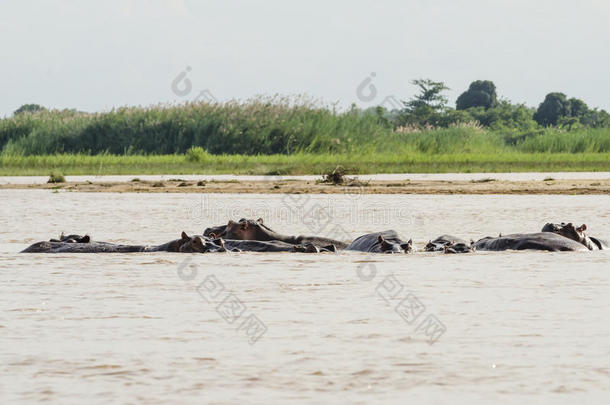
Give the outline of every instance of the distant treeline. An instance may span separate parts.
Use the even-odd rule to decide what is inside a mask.
[[[106,113],[86,113],[69,110],[49,110],[34,104],[24,105],[11,117],[0,120],[0,151],[5,155],[43,155],[60,153],[113,154],[180,154],[198,146],[208,153],[252,155],[262,154],[335,153],[415,151],[427,153],[488,152],[503,150],[530,152],[610,152],[610,116],[603,110],[591,109],[582,101],[557,93],[550,93],[537,109],[497,99],[495,85],[488,81],[476,81],[458,98],[456,108],[447,107],[447,100],[442,94],[447,88],[444,83],[427,80],[415,80],[421,92],[403,104],[404,108],[391,111],[378,107],[362,110],[354,107],[348,111],[338,112],[332,108],[312,103],[281,98],[262,98],[241,103],[235,102],[214,104],[190,103],[186,105],[118,108]]]

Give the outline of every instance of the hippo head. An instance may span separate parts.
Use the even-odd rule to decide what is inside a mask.
[[[293,245],[293,250],[294,252],[303,253],[319,253],[320,249],[314,245],[310,243],[308,243],[304,245]]]
[[[472,246],[473,242],[469,245],[466,243],[461,242],[457,243],[451,243],[444,246],[444,253],[447,254],[470,253],[475,251],[474,247]]]
[[[215,239],[213,238],[225,237],[225,233],[227,225],[219,225],[221,226],[210,227],[206,228],[203,233],[203,236],[209,237]],[[240,223],[245,221],[249,221],[245,218],[241,218],[238,222]],[[260,223],[262,223],[262,219],[259,219]]]
[[[216,252],[226,251],[224,245],[224,240],[220,238],[221,239],[211,240],[204,236],[197,235],[190,237],[184,232],[182,232],[181,239],[185,242],[178,248],[179,252],[188,253],[199,252],[197,253]]]
[[[584,232],[588,227],[584,224],[579,227],[575,227],[572,223],[564,224],[566,223],[556,224],[548,223],[543,227],[542,232],[552,232],[563,236],[583,244],[586,244],[586,240],[587,238]]]
[[[203,236],[210,237],[223,237],[225,232],[226,226],[227,225],[220,225],[222,226],[209,227],[204,230],[203,235]]]
[[[542,232],[549,232],[558,233],[560,229],[567,225],[564,223],[558,224],[552,223],[548,223],[546,224],[545,224],[541,231]]]
[[[90,239],[89,235],[84,235],[84,236],[73,234],[65,236],[63,232],[62,233],[59,237],[59,239],[50,239],[51,242],[77,243],[89,243]]]
[[[242,219],[239,222],[229,221],[225,228],[224,237],[228,239],[243,240],[270,240],[268,228],[263,226],[263,221],[260,217],[257,221],[252,220]]]
[[[447,245],[446,243],[436,242],[429,241],[426,245],[424,249],[427,252],[436,252],[443,251]]]
[[[407,243],[401,244],[396,243],[385,240],[380,234],[378,237],[378,242],[380,246],[381,253],[410,253],[412,250],[412,240],[410,239]]]

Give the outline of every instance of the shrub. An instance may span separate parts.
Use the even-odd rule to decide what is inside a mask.
[[[206,150],[201,147],[196,146],[198,147],[193,147],[189,148],[186,152],[186,160],[190,162],[196,162],[201,163],[206,161],[210,156],[210,155]]]
[[[61,174],[56,174],[52,172],[51,173],[47,182],[48,183],[63,183],[66,181],[63,175]]]

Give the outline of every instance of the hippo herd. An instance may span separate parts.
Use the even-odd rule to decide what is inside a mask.
[[[140,252],[180,252],[187,253],[232,252],[296,252],[309,253],[336,252],[340,250],[376,253],[410,253],[414,251],[412,240],[404,241],[395,231],[391,230],[363,235],[348,243],[319,236],[291,236],[277,233],[264,224],[263,219],[251,220],[243,218],[238,221],[230,221],[225,225],[208,228],[200,235],[190,236],[183,231],[179,239],[155,246],[135,245],[125,245],[94,241],[87,235],[62,235],[57,239],[34,243],[21,253],[117,253]],[[575,226],[571,223],[546,223],[541,232],[533,233],[513,234],[495,237],[488,237],[469,242],[451,235],[443,235],[428,242],[423,251],[428,252],[440,252],[448,254],[467,253],[478,251],[531,250],[556,251],[581,251],[609,249],[607,241],[586,235],[586,225]]]

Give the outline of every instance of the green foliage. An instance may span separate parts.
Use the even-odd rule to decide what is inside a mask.
[[[580,129],[567,132],[558,130],[545,130],[522,137],[516,145],[516,149],[521,152],[530,153],[606,153],[610,152],[610,129],[605,128],[603,129]]]
[[[404,110],[397,118],[395,123],[399,126],[407,126],[430,127],[440,126],[442,114],[434,109],[433,107],[421,105],[411,110]]]
[[[606,128],[610,127],[610,114],[604,110],[593,109],[589,109],[584,115],[585,116],[580,117],[580,121],[585,127],[596,128]]]
[[[473,118],[484,126],[494,129],[514,128],[522,130],[530,130],[536,127],[537,123],[533,119],[533,110],[521,104],[513,104],[505,100],[501,100],[496,106],[488,109],[481,107],[470,108],[466,110]]]
[[[452,126],[456,126],[456,125],[473,123],[477,122],[476,118],[468,111],[458,110],[447,108],[442,115],[440,113],[438,119],[437,117],[438,126],[446,128]]]
[[[202,163],[209,159],[211,155],[205,150],[203,148],[199,147],[191,147],[186,151],[185,156],[187,161],[190,162],[197,162]]]
[[[441,126],[442,121],[445,108],[448,100],[442,93],[449,89],[443,82],[436,82],[429,79],[420,79],[410,82],[414,85],[419,86],[420,92],[414,96],[408,101],[402,101],[405,107],[396,117],[394,123],[397,126],[408,126],[431,127]]]
[[[561,117],[570,116],[571,110],[570,102],[567,98],[565,94],[556,92],[557,93],[549,93],[545,98],[545,100],[541,103],[533,117],[541,126],[555,126],[558,124]]]
[[[479,81],[472,82],[468,90],[459,96],[456,102],[456,110],[464,110],[475,107],[481,107],[488,109],[496,106],[497,102],[496,85],[491,81],[484,80],[484,81],[477,80]]]
[[[145,108],[118,108],[106,113],[91,114],[70,110],[43,110],[35,114],[23,113],[0,120],[0,157],[62,154],[73,155],[157,155],[178,156],[189,164],[206,166],[221,154],[244,157],[262,155],[393,153],[397,151],[432,154],[455,153],[488,153],[509,151],[540,152],[608,152],[608,138],[610,134],[610,115],[604,110],[590,109],[579,99],[570,99],[558,93],[547,96],[546,105],[537,110],[502,99],[490,108],[482,106],[454,110],[444,105],[442,93],[446,87],[443,83],[421,80],[415,82],[422,91],[408,103],[400,113],[386,111],[383,107],[373,107],[363,111],[357,108],[342,112],[301,99],[262,98],[241,103],[234,102],[219,104],[192,103],[174,106],[156,106]],[[546,132],[534,119],[535,112],[539,119],[542,112],[559,111],[552,132]],[[476,89],[493,86],[492,82],[481,82]],[[560,109],[550,108],[559,103]]]
[[[576,98],[572,98],[568,100],[569,102],[570,108],[570,112],[569,116],[572,117],[578,118],[579,120],[583,118],[587,113],[588,111],[588,107],[585,102],[581,100]]]
[[[187,149],[198,145],[212,154],[224,153],[249,155],[264,154],[287,154],[301,151],[318,152],[336,152],[353,150],[357,144],[374,137],[380,138],[392,132],[391,124],[380,122],[383,117],[376,114],[337,113],[326,107],[314,105],[306,101],[282,99],[258,99],[242,103],[213,104],[195,103],[177,106],[160,106],[145,108],[119,108],[106,113],[90,114],[67,111],[46,111],[35,115],[21,114],[11,118],[0,120],[0,150],[13,154],[44,154],[63,153],[162,154],[185,153]]]
[[[594,128],[601,128],[610,126],[610,116],[605,110],[590,109],[584,101],[576,98],[572,98],[568,99],[563,93],[549,93],[534,115],[534,119],[542,126],[557,126],[571,130],[585,127]]]
[[[51,172],[51,173],[47,182],[48,183],[63,183],[65,182],[65,178],[64,177],[62,174],[58,174]]]
[[[421,109],[428,109],[437,112],[443,110],[448,101],[448,99],[441,93],[450,89],[442,82],[436,82],[429,79],[419,79],[411,81],[411,83],[419,87],[420,93],[414,96],[408,102],[403,102],[407,111],[412,112]]]
[[[413,152],[430,154],[471,153],[482,153],[501,152],[506,150],[502,137],[497,134],[490,133],[480,128],[468,126],[456,126],[449,128],[445,128],[421,131],[404,134],[399,139],[399,144],[394,148]]]
[[[14,111],[13,115],[18,115],[24,113],[35,113],[47,110],[44,107],[37,104],[25,104],[21,106],[21,107]]]
[[[212,174],[225,173],[262,175],[274,172],[285,175],[322,174],[331,171],[339,165],[350,168],[354,174],[375,173],[489,172],[526,171],[610,171],[610,153],[524,153],[513,149],[505,150],[445,153],[439,154],[418,152],[405,148],[397,148],[391,151],[370,153],[330,153],[246,156],[242,155],[213,155],[205,165],[187,161],[185,155],[97,155],[67,154],[36,156],[14,156],[0,155],[0,175],[46,175],[51,170],[60,171],[66,175],[95,174],[139,174]],[[456,137],[453,142],[458,143],[463,139]],[[452,148],[459,150],[459,143]]]

